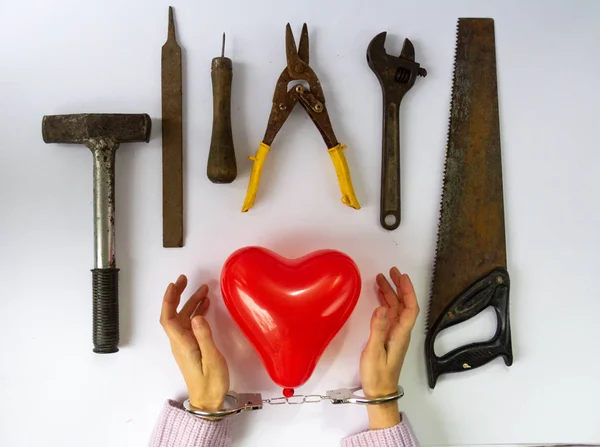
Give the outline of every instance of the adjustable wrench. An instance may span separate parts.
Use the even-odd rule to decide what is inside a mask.
[[[373,38],[367,49],[367,60],[370,67],[379,80],[383,94],[383,123],[380,220],[382,227],[388,230],[394,230],[399,226],[401,218],[400,198],[400,160],[399,109],[402,99],[414,84],[417,76],[426,77],[427,71],[414,61],[415,57],[414,45],[406,38],[399,57],[388,55],[385,50],[385,45],[386,32],[382,32]]]

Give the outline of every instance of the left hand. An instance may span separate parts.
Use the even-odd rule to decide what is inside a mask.
[[[184,275],[180,275],[175,283],[169,284],[165,293],[162,306],[160,321],[170,341],[172,352],[186,383],[191,405],[203,411],[216,411],[222,409],[225,397],[230,385],[228,368],[225,360],[213,341],[211,328],[204,317],[209,309],[208,285],[202,285],[189,299],[178,313],[177,308],[180,302],[181,295],[187,286],[187,279]]]
[[[361,357],[360,366],[360,373],[363,391],[367,397],[375,398],[388,396],[397,392],[399,377],[409,345],[412,330],[419,312],[419,308],[415,292],[409,277],[395,267],[390,270],[390,277],[396,287],[395,291],[383,274],[377,275],[378,297],[381,306],[375,309],[371,321],[371,331],[369,339]],[[399,423],[400,419],[397,402],[392,402],[388,404],[372,405],[367,406],[371,430],[391,427]]]

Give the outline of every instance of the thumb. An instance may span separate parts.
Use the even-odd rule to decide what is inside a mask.
[[[208,323],[204,317],[199,315],[192,318],[192,329],[199,346],[203,361],[210,362],[221,354],[219,352],[214,342],[212,335],[212,331]]]
[[[384,348],[387,334],[388,318],[388,309],[385,307],[379,307],[374,310],[371,320],[370,327],[370,336],[367,345],[368,349],[374,349]]]

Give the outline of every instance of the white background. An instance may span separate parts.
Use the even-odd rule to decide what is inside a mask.
[[[185,175],[185,248],[162,249],[160,54],[167,32],[167,3],[159,1],[5,1],[0,2],[0,401],[0,446],[145,446],[166,398],[185,398],[185,388],[157,319],[164,287],[180,273],[189,275],[191,288],[208,281],[214,297],[209,319],[232,372],[232,386],[236,391],[279,395],[256,355],[227,314],[217,291],[221,264],[232,251],[246,245],[263,245],[291,258],[321,248],[340,249],[356,259],[365,285],[355,312],[325,352],[310,381],[298,391],[309,393],[358,384],[358,359],[368,333],[368,321],[375,304],[374,275],[395,264],[412,276],[423,310],[427,305],[441,187],[457,16],[495,18],[509,267],[512,277],[511,306],[515,363],[507,369],[500,358],[479,370],[442,377],[433,393],[427,387],[423,355],[424,311],[419,319],[401,380],[407,395],[400,403],[423,445],[600,442],[598,289],[599,209],[600,2],[499,2],[302,1],[180,1],[174,4],[179,41],[184,49]],[[42,115],[80,112],[149,113],[155,124],[150,144],[124,144],[117,153],[117,261],[121,271],[121,351],[115,355],[94,355],[91,348],[92,157],[84,146],[45,145],[41,137]],[[334,129],[346,152],[362,211],[343,207],[332,164],[317,130],[298,106],[276,139],[266,163],[256,205],[247,215],[240,212],[252,163],[245,158],[256,150],[266,127],[275,82],[285,64],[285,25],[289,20],[298,39],[303,21],[309,24],[311,63],[322,83]],[[398,231],[386,232],[378,225],[382,92],[364,57],[370,38],[387,29],[387,51],[398,54],[405,36],[414,42],[417,61],[429,71],[406,96],[401,109],[403,221]],[[334,446],[342,437],[366,428],[366,412],[362,407],[321,405],[271,408],[237,418],[234,431],[235,446]],[[211,58],[219,55],[222,31],[227,33],[226,55],[234,60],[233,121],[239,176],[232,185],[211,185],[205,174],[212,122]],[[493,334],[495,321],[487,313],[466,328],[445,336],[439,345],[443,350]]]

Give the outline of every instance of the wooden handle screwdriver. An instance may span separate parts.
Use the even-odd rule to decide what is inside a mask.
[[[207,177],[214,183],[232,183],[237,175],[237,167],[232,135],[231,114],[232,60],[224,56],[225,42],[225,32],[223,36],[221,57],[212,58],[211,74],[213,91],[213,121],[212,134],[207,169]]]

